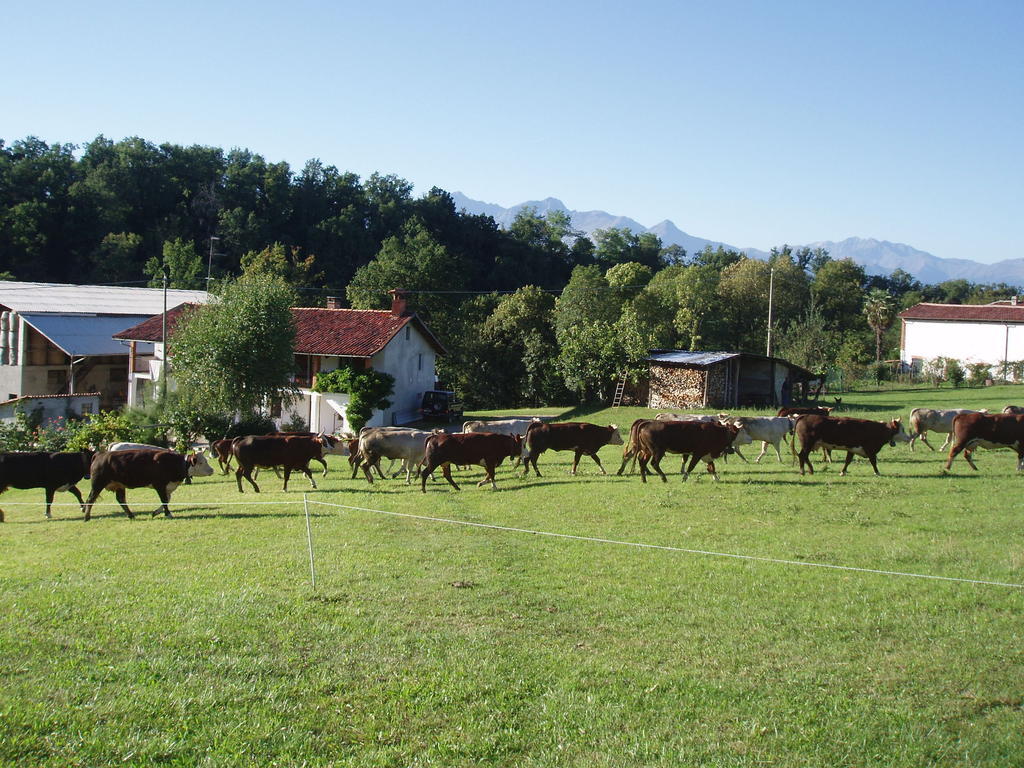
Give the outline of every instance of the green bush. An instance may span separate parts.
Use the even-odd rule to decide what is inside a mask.
[[[961,386],[966,378],[966,374],[962,366],[958,360],[949,357],[946,362],[946,379],[951,383],[953,387],[957,388]]]
[[[394,393],[394,376],[371,369],[340,368],[333,371],[318,374],[312,390],[318,392],[334,392],[347,393],[350,397],[347,409],[346,417],[351,428],[356,431],[362,428],[372,415],[373,410],[389,408],[392,402],[385,398]]]
[[[972,363],[968,365],[969,374],[968,381],[970,386],[984,386],[985,382],[991,377],[991,366],[986,363]]]

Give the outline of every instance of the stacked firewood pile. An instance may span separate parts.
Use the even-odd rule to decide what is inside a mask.
[[[650,373],[650,394],[649,407],[663,409],[688,409],[708,407],[724,407],[728,369],[726,365],[717,365],[710,368],[695,368],[651,366]]]
[[[652,366],[650,370],[650,407],[661,409],[703,408],[705,371],[700,369],[673,367]]]

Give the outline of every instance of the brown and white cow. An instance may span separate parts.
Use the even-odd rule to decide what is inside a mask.
[[[800,416],[795,425],[795,439],[801,440],[801,449],[799,453],[800,473],[804,474],[805,464],[811,475],[815,474],[809,458],[811,452],[819,448],[828,450],[839,449],[848,452],[840,475],[844,475],[855,455],[867,458],[871,464],[875,475],[879,475],[876,458],[882,447],[887,444],[895,446],[896,442],[908,440],[900,418],[885,422],[851,418],[836,418],[812,414]]]
[[[232,442],[232,438],[223,438],[211,442],[209,448],[211,458],[215,458],[218,462],[222,475],[226,475],[230,469],[233,456],[231,449]]]
[[[973,452],[977,447],[992,448],[1009,448],[1015,451],[1018,457],[1017,471],[1024,469],[1024,414],[995,414],[971,413],[956,416],[953,421],[952,444],[944,470],[948,472],[956,455],[962,452],[969,465],[977,472],[977,468],[972,459]]]
[[[459,466],[480,465],[485,468],[485,477],[476,485],[481,486],[488,481],[496,491],[495,471],[505,458],[514,458],[521,455],[523,439],[520,435],[505,435],[487,432],[477,433],[459,433],[451,434],[439,432],[430,436],[425,442],[423,464],[421,475],[421,491],[425,493],[426,478],[438,467],[442,467],[443,476],[454,489],[461,490],[451,476],[451,464]]]
[[[1024,414],[1024,406],[1006,405],[1001,413],[1005,414]]]
[[[537,476],[541,477],[537,465],[537,457],[546,450],[563,451],[573,451],[575,455],[570,473],[575,475],[581,455],[588,455],[597,463],[602,474],[607,474],[604,469],[597,454],[598,450],[605,445],[623,445],[623,439],[617,426],[613,424],[606,427],[584,422],[545,423],[536,421],[530,425],[523,442],[523,460],[525,467],[523,477],[527,477],[531,463]]]
[[[939,450],[946,449],[951,439],[953,419],[958,415],[968,413],[988,413],[987,409],[978,410],[964,409],[944,409],[915,408],[911,411],[909,427],[909,443],[912,451],[915,442],[918,438],[934,452],[935,448],[927,441],[926,435],[929,431],[947,434],[946,438]]]
[[[203,455],[198,453],[183,455],[171,450],[138,449],[106,452],[95,455],[90,468],[91,492],[85,504],[84,518],[87,522],[91,516],[91,508],[103,490],[113,490],[117,500],[129,518],[135,517],[127,505],[125,491],[129,488],[153,487],[160,499],[162,505],[152,512],[153,516],[162,511],[167,518],[171,516],[168,504],[172,492],[190,476],[208,476],[213,474],[213,469]]]
[[[634,424],[635,451],[639,462],[642,481],[646,483],[649,463],[665,483],[667,478],[661,469],[660,462],[666,453],[676,453],[690,456],[689,467],[682,469],[684,482],[699,461],[704,461],[708,471],[717,481],[719,478],[713,461],[722,456],[732,445],[740,430],[734,425],[715,422],[665,421],[652,420]]]

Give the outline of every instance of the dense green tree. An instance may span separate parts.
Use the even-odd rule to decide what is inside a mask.
[[[247,415],[263,412],[275,397],[288,398],[294,391],[294,326],[291,309],[296,297],[291,288],[278,277],[257,273],[223,285],[216,300],[191,310],[181,319],[169,344],[170,366],[183,406],[202,413],[236,413]]]
[[[149,287],[159,287],[163,286],[163,266],[167,265],[169,278],[168,288],[200,290],[206,287],[205,278],[205,264],[192,243],[177,238],[163,244],[161,259],[154,257],[148,260],[145,266],[145,272],[150,278]]]
[[[849,259],[830,261],[822,266],[815,275],[810,287],[816,303],[829,327],[834,330],[848,329],[854,327],[862,326],[861,309],[863,290],[866,279],[864,269]]]
[[[594,237],[596,249],[594,254],[597,262],[606,269],[615,265],[630,262],[635,262],[650,267],[653,271],[665,265],[661,260],[662,244],[657,235],[649,232],[638,234],[626,228],[610,228],[596,231]]]
[[[574,268],[570,279],[556,302],[555,313],[555,328],[559,337],[570,328],[577,325],[601,322],[611,325],[618,319],[620,312],[619,302],[599,267],[595,266],[579,266]]]

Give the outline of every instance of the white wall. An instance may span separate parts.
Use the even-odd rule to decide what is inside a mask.
[[[906,320],[900,359],[909,364],[917,360],[927,361],[940,356],[954,358],[966,363],[982,362],[997,366],[1005,359],[1011,361],[1024,359],[1024,325],[951,321],[934,321]]]
[[[427,340],[410,322],[376,355],[371,359],[371,365],[376,370],[388,373],[395,377],[394,393],[391,397],[392,406],[385,411],[375,413],[371,423],[379,422],[384,425],[409,423],[418,419],[423,392],[434,388],[436,378],[435,365],[436,353]]]

